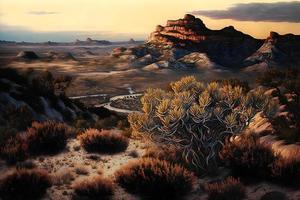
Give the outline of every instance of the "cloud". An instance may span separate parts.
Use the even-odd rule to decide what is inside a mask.
[[[231,19],[241,21],[256,21],[279,22],[289,22],[300,23],[300,1],[294,1],[290,2],[286,2],[266,3],[246,3],[236,4],[229,8],[225,10],[202,10],[190,12],[193,13],[191,14],[204,16],[215,19]]]
[[[61,14],[59,12],[55,12],[43,11],[31,11],[29,12],[28,13],[28,14],[33,15],[52,15]]]

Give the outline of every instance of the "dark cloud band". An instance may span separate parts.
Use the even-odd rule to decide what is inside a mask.
[[[294,1],[292,2],[287,2],[265,3],[257,3],[237,4],[225,10],[202,10],[190,12],[193,14],[209,17],[215,19],[232,19],[240,21],[259,21],[282,22],[291,22],[300,23],[300,1]]]

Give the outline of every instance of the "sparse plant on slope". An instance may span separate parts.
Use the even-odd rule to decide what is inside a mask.
[[[9,164],[15,164],[16,162],[25,160],[29,156],[27,150],[28,149],[27,145],[24,141],[24,136],[23,138],[21,134],[19,134],[14,137],[8,139],[5,143],[0,149],[1,158],[3,158]]]
[[[221,182],[206,184],[205,187],[206,192],[208,192],[209,196],[208,195],[208,200],[241,200],[245,198],[245,186],[241,183],[239,179],[236,179],[232,177],[228,177],[227,179]]]
[[[35,121],[29,129],[25,132],[26,136],[25,141],[28,146],[28,150],[31,155],[49,154],[53,154],[58,152],[64,149],[66,145],[68,136],[70,135],[69,128],[64,124],[51,121],[47,121],[42,123],[36,122]]]
[[[0,182],[0,198],[4,200],[20,200],[29,199],[33,200],[38,199],[43,196],[46,192],[47,188],[48,188],[52,185],[51,179],[47,172],[39,170],[19,170],[21,171],[16,171],[13,173],[4,177]]]
[[[172,91],[168,92],[158,89],[148,89],[142,99],[143,113],[133,113],[127,116],[134,134],[141,134],[148,137],[157,143],[173,146],[182,152],[184,158],[200,171],[214,168],[217,164],[218,152],[226,137],[240,133],[246,127],[257,112],[263,112],[268,116],[274,115],[277,110],[277,105],[269,98],[264,95],[264,91],[261,88],[244,94],[241,87],[234,87],[227,85],[222,86],[215,82],[210,83],[206,85],[197,81],[193,76],[185,77],[178,81],[171,84]]]

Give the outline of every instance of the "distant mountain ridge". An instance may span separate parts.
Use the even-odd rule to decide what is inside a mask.
[[[105,40],[96,40],[89,38],[88,37],[85,41],[81,41],[77,39],[75,42],[75,45],[110,45],[113,44],[109,41]]]

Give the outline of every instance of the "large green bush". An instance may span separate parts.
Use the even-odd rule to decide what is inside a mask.
[[[142,98],[143,113],[133,113],[129,115],[128,119],[134,134],[141,134],[161,144],[172,145],[180,151],[185,159],[199,170],[213,169],[217,165],[218,152],[223,142],[226,137],[240,133],[249,123],[256,113],[263,111],[268,116],[272,116],[277,110],[277,105],[271,99],[264,95],[264,90],[260,88],[246,93],[239,86],[223,85],[213,82],[206,84],[197,81],[193,76],[185,77],[178,81],[171,84],[172,91],[168,92],[160,89],[148,89]]]

